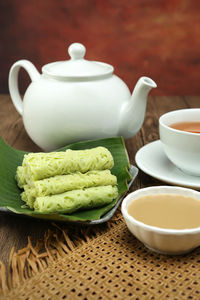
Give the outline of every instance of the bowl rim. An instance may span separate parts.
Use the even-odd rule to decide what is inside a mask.
[[[144,195],[145,191],[145,195],[154,193],[156,191],[155,195],[156,193],[157,195],[159,190],[164,194],[163,190],[178,191],[180,195],[181,194],[185,195],[184,192],[186,192],[191,193],[191,197],[195,195],[196,195],[195,199],[199,198],[200,201],[200,192],[197,191],[192,189],[175,186],[166,186],[162,185],[164,186],[153,186],[140,189],[137,190],[127,195],[124,199],[122,203],[121,210],[125,220],[127,219],[131,224],[141,227],[146,230],[149,231],[153,231],[160,234],[169,235],[180,235],[193,234],[200,233],[200,226],[198,227],[187,229],[168,229],[155,226],[149,225],[137,220],[128,213],[127,208],[127,203],[130,199],[134,197],[133,201]]]
[[[200,108],[190,108],[186,109],[183,109],[173,110],[163,114],[159,117],[159,126],[161,126],[170,131],[173,132],[188,136],[198,136],[199,138],[199,133],[190,132],[177,129],[175,129],[169,126],[164,123],[164,119],[171,115],[178,113],[176,114],[181,114],[183,112],[190,112],[199,111],[200,113]]]

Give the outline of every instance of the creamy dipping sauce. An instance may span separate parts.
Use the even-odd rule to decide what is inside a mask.
[[[200,133],[200,122],[178,122],[180,123],[175,123],[170,125],[171,128],[179,130],[184,131],[195,133]]]
[[[169,229],[189,229],[193,228],[200,227],[200,201],[190,197],[174,194],[153,194],[151,195],[143,196],[133,201],[128,207],[128,213],[137,220],[144,223],[148,225]]]

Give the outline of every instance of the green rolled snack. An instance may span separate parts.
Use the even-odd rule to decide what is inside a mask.
[[[22,166],[18,166],[17,168],[16,175],[16,179],[19,187],[22,188],[26,185],[26,180],[25,176],[26,176],[24,168]]]
[[[24,191],[25,192],[21,193],[21,199],[31,208],[33,208],[34,203],[36,198],[35,191],[32,187],[31,189],[28,185],[25,185],[24,187]]]
[[[91,170],[102,170],[111,169],[114,165],[113,157],[108,149],[104,147],[97,147],[92,149],[82,150],[71,150],[69,149],[64,152],[38,153],[34,154],[35,153],[28,154],[24,156],[23,165],[26,175],[26,180],[29,185],[33,185],[34,181],[43,179],[58,175],[64,175],[72,173],[77,172],[85,173]]]
[[[36,198],[41,196],[45,196],[59,194],[68,191],[76,189],[81,189],[95,186],[108,185],[117,185],[117,177],[111,174],[110,170],[96,170],[94,171],[90,171],[86,173],[80,173],[80,172],[67,175],[59,175],[41,180],[35,181],[33,187],[29,187],[28,185],[24,187],[25,191],[22,194],[22,200],[26,202],[33,209],[33,204]]]
[[[34,203],[34,209],[41,213],[57,213],[55,212],[64,213],[71,213],[80,209],[85,209],[99,207],[109,203],[118,196],[118,191],[116,186],[112,186],[108,185],[109,186],[89,187],[91,188],[73,190],[61,194],[41,197],[37,197]]]

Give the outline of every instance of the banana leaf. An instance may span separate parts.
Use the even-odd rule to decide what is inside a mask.
[[[15,213],[26,215],[37,218],[44,219],[64,221],[83,221],[98,220],[114,206],[122,195],[128,191],[128,183],[131,179],[131,176],[129,172],[130,165],[128,155],[125,147],[123,138],[118,137],[104,139],[94,140],[80,142],[66,146],[56,150],[57,151],[64,151],[67,149],[77,150],[88,149],[99,146],[103,146],[110,150],[113,156],[115,164],[111,171],[113,175],[117,175],[119,195],[117,199],[115,199],[109,204],[99,208],[75,212],[71,214],[51,214],[37,213],[24,205],[24,203],[21,199],[20,195],[22,191],[18,188],[15,177],[17,166],[21,165],[24,155],[28,152],[17,150],[6,144],[2,138],[0,138],[0,208],[5,208]]]

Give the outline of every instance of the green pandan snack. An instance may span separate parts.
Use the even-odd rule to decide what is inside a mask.
[[[25,176],[26,176],[24,168],[22,166],[18,166],[17,168],[16,177],[17,182],[19,187],[22,188],[26,185],[26,180]]]
[[[41,213],[54,213],[58,212],[63,213],[71,213],[80,209],[85,209],[99,207],[109,203],[118,196],[118,191],[116,186],[112,186],[108,185],[109,186],[89,187],[91,188],[80,189],[69,191],[61,194],[41,197],[37,197],[34,203],[34,209]]]
[[[110,170],[96,170],[94,171],[90,171],[86,173],[80,173],[80,172],[67,175],[59,175],[45,179],[41,180],[35,181],[33,187],[26,186],[24,187],[25,191],[22,194],[22,200],[26,202],[33,209],[33,204],[36,198],[36,197],[52,195],[63,193],[70,190],[86,188],[95,186],[108,185],[117,185],[117,177],[111,174]]]
[[[110,170],[114,165],[114,161],[112,155],[108,149],[104,147],[97,147],[92,149],[82,150],[71,150],[69,149],[64,152],[38,153],[30,153],[25,155],[21,166],[17,168],[16,178],[19,187],[25,189],[21,196],[22,200],[31,208],[42,213],[71,213],[80,209],[88,209],[102,206],[108,204],[118,196],[117,181],[117,177],[111,174]]]
[[[36,197],[36,192],[34,188],[30,187],[27,185],[24,186],[24,191],[25,192],[21,193],[21,199],[31,208],[35,207],[34,206],[34,204]]]
[[[34,154],[35,153],[28,154],[24,156],[23,165],[26,175],[26,180],[29,185],[33,185],[34,181],[43,179],[58,175],[63,175],[72,173],[77,172],[85,173],[91,170],[102,170],[111,169],[114,165],[113,157],[107,148],[103,147],[97,147],[92,149],[82,150],[71,150],[69,149],[64,152],[38,153]]]

